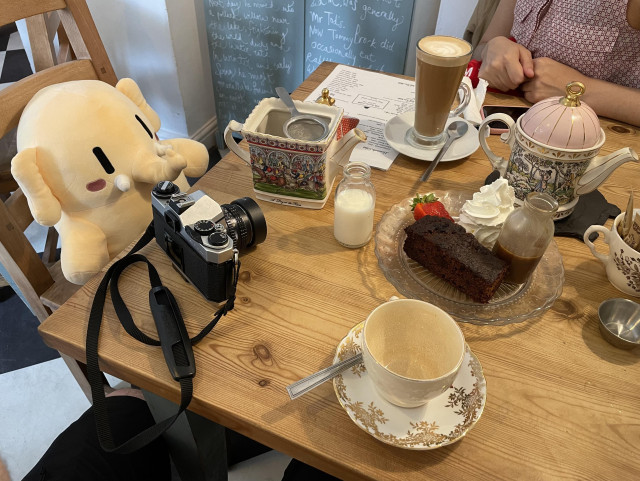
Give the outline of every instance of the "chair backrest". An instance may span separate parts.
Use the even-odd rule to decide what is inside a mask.
[[[0,26],[25,18],[36,72],[20,80],[0,91],[0,138],[17,126],[23,109],[36,92],[49,85],[72,80],[97,79],[115,86],[117,79],[87,6],[85,0],[4,0],[0,12]],[[0,200],[0,261],[34,314],[42,321],[47,317],[53,305],[41,302],[41,297],[45,291],[50,290],[59,279],[59,275],[51,272],[24,235],[24,231],[33,221],[25,195],[18,189],[5,201]],[[65,292],[75,291],[68,286],[58,289],[58,295],[64,298]],[[57,34],[59,49],[53,49],[53,38]],[[5,172],[0,174],[1,179],[9,175]]]

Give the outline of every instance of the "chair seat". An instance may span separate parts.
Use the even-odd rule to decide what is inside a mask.
[[[60,262],[58,261],[49,268],[51,275],[54,280],[54,284],[43,293],[40,297],[43,304],[49,308],[52,312],[56,310],[78,290],[82,287],[82,286],[69,282],[64,276],[62,272]]]

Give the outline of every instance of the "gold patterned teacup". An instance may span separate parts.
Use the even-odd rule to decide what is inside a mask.
[[[465,351],[464,335],[452,317],[438,307],[422,301],[413,299],[400,299],[384,303],[372,311],[365,322],[363,330],[363,343],[362,347],[364,364],[375,387],[381,396],[391,403],[403,407],[417,407],[445,392],[451,385],[461,366]]]
[[[590,249],[593,255],[604,264],[607,276],[611,284],[622,292],[633,296],[640,297],[640,253],[625,243],[618,233],[618,225],[623,219],[626,213],[622,213],[615,218],[612,229],[610,230],[600,225],[592,225],[585,231],[584,238],[584,242]],[[604,242],[608,245],[609,254],[604,254],[597,252],[595,245],[589,238],[593,232],[602,233]],[[638,213],[640,209],[635,209],[634,213]]]

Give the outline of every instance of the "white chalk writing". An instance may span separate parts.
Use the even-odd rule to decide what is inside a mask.
[[[302,80],[303,43],[298,40],[305,36],[301,0],[207,0],[205,7],[209,45],[212,59],[211,63],[217,114],[219,125],[226,126],[230,119],[244,120],[262,98],[275,96],[274,88],[281,85],[292,91]]]
[[[414,0],[312,0],[307,3],[306,22],[305,64],[304,68],[305,76],[311,73],[324,61],[331,61],[383,71],[387,65],[390,71],[403,72],[410,22],[405,20],[411,18]]]

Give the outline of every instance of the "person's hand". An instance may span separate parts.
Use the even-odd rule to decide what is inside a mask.
[[[504,91],[515,89],[528,79],[534,77],[534,65],[530,51],[524,47],[502,36],[492,38],[486,45],[482,57],[482,64],[479,73],[479,77],[485,79],[491,87]]]
[[[547,98],[555,96],[563,96],[567,93],[565,89],[567,84],[573,81],[578,81],[585,83],[586,76],[574,69],[554,60],[545,57],[541,57],[533,60],[535,74],[534,77],[524,82],[521,87],[525,97],[529,102],[534,103]]]

